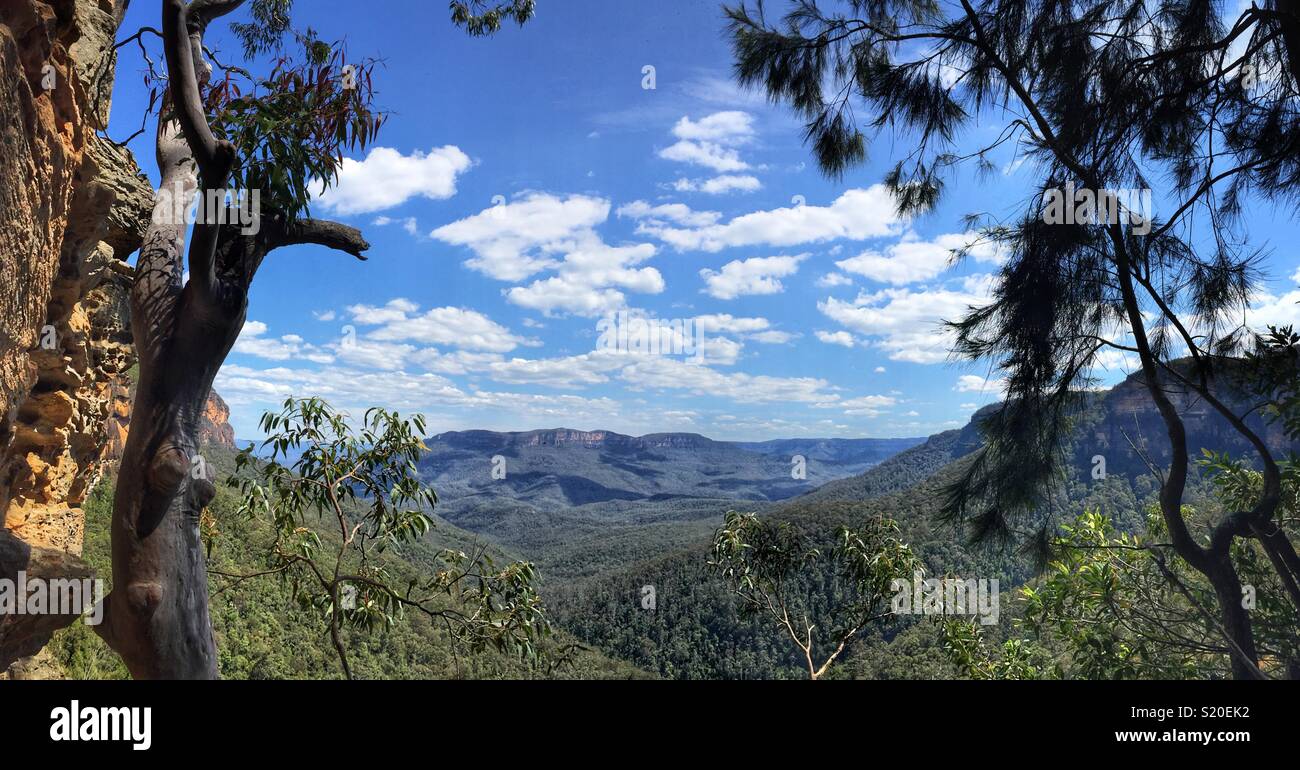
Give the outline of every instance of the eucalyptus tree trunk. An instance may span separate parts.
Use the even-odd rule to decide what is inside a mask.
[[[210,210],[194,226],[188,253],[189,281],[184,280],[186,224],[180,213],[193,195],[224,190],[235,161],[235,147],[215,138],[204,114],[201,93],[212,71],[203,56],[203,33],[209,22],[236,9],[244,0],[162,0],[163,29],[169,80],[167,103],[159,120],[155,147],[164,191],[181,193],[182,201],[160,194],[138,261],[131,296],[131,320],[140,367],[131,423],[116,485],[112,527],[113,592],[105,599],[105,619],[96,630],[122,658],[134,678],[210,679],[218,676],[217,654],[209,616],[206,564],[199,531],[199,517],[216,492],[199,458],[198,427],[215,376],[241,331],[246,315],[248,288],[264,256],[279,246],[313,242],[360,256],[369,247],[358,230],[337,223],[302,220],[288,222],[275,212],[263,212],[257,233],[243,234],[237,226],[217,224]]]

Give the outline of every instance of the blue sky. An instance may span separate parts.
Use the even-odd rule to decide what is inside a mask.
[[[377,102],[392,115],[374,146],[346,163],[340,184],[314,204],[313,213],[359,226],[373,245],[368,263],[314,246],[273,252],[255,281],[245,331],[216,381],[240,437],[256,437],[257,417],[288,395],[319,395],[348,410],[380,405],[426,414],[432,430],[567,427],[625,432],[690,431],[736,440],[802,436],[916,436],[964,424],[973,410],[999,397],[985,370],[949,363],[939,322],[984,299],[1000,256],[985,248],[957,269],[946,269],[947,250],[968,242],[961,216],[974,211],[1008,216],[1022,207],[1034,178],[1007,146],[994,179],[958,176],[938,210],[916,221],[900,221],[877,183],[907,142],[884,134],[870,149],[871,162],[832,182],[817,173],[793,115],[733,86],[719,6],[711,2],[630,3],[605,0],[542,1],[534,22],[487,39],[470,39],[450,25],[443,2],[299,0],[295,22],[315,28],[324,39],[345,38],[351,56],[378,55]],[[597,349],[600,320],[618,309],[703,328],[702,362],[681,355],[637,356]],[[1296,322],[1300,275],[1287,216],[1264,209],[1250,215],[1253,242],[1272,247],[1269,290],[1255,313],[1260,320]],[[111,134],[122,137],[136,130],[145,101],[139,56],[129,47],[120,60]],[[122,30],[157,24],[157,3],[135,2]],[[238,60],[238,47],[219,22],[207,39],[228,60]],[[151,129],[130,146],[155,183]],[[1002,124],[989,122],[961,141],[988,141]],[[1115,356],[1104,379],[1122,378],[1125,364]],[[654,89],[645,88],[645,67],[654,67]]]

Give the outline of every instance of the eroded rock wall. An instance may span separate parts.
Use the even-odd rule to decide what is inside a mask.
[[[84,577],[89,571],[80,559],[84,521],[81,506],[124,433],[129,391],[128,372],[134,363],[126,301],[131,271],[124,260],[138,248],[152,205],[152,191],[129,152],[97,137],[94,129],[107,123],[113,71],[112,47],[125,3],[121,0],[0,0],[0,203],[6,214],[0,237],[0,439],[0,580],[24,571],[30,577]],[[36,653],[52,633],[74,618],[0,615],[0,672],[18,657]]]

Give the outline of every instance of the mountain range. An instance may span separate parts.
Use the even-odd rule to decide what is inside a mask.
[[[902,450],[923,442],[922,438],[880,439],[789,439],[750,443],[717,441],[694,433],[661,433],[634,437],[609,431],[584,431],[561,428],[505,433],[478,430],[437,434],[425,442],[429,449],[419,463],[425,480],[439,492],[440,514],[489,502],[518,502],[542,510],[559,510],[592,504],[620,502],[660,502],[687,498],[772,501],[798,496],[834,479],[852,476]]]

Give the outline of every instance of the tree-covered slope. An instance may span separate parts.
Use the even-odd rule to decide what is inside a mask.
[[[290,586],[269,575],[236,581],[216,574],[248,575],[266,569],[261,550],[271,537],[268,524],[236,515],[237,502],[232,491],[220,484],[203,523],[205,533],[212,536],[209,557],[211,606],[222,677],[232,679],[337,678],[343,674],[318,610],[298,605]],[[490,678],[623,678],[647,676],[644,672],[594,651],[570,650],[571,662],[553,669],[527,666],[520,661],[495,652],[457,653],[443,628],[435,627],[429,617],[413,612],[388,629],[372,633],[345,630],[345,641],[354,676],[365,679]],[[56,635],[49,648],[64,677],[75,678],[127,678],[126,668],[88,626],[78,623]],[[380,556],[383,566],[397,576],[427,575],[438,551],[445,547],[470,551],[483,540],[442,520],[420,544]],[[87,504],[85,557],[110,589],[109,528],[113,487],[108,479],[95,490]],[[209,446],[204,455],[224,476],[232,466],[230,452]],[[561,630],[546,647],[556,655],[575,640]],[[489,551],[499,563],[515,557],[494,546]],[[338,535],[323,525],[318,532],[325,541]]]

